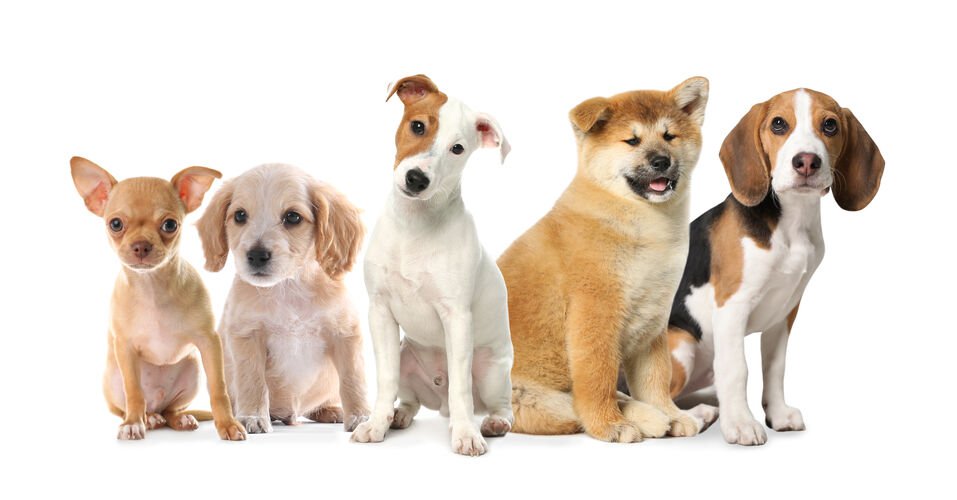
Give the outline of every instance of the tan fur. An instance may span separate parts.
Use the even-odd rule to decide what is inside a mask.
[[[788,335],[792,328],[797,316],[798,310],[800,306],[800,301],[790,312],[787,317],[787,321]]]
[[[602,440],[631,442],[666,433],[689,435],[698,432],[693,421],[679,412],[670,399],[671,360],[664,334],[671,303],[687,252],[687,201],[690,172],[700,152],[700,125],[707,96],[707,81],[698,77],[685,82],[669,92],[639,91],[585,101],[569,114],[579,145],[579,172],[551,211],[507,249],[498,262],[508,286],[510,321],[515,358],[512,374],[516,432],[554,434],[584,431]],[[674,195],[663,203],[651,203],[632,192],[615,165],[640,166],[650,154],[667,151],[681,166],[681,177]],[[615,385],[622,366],[627,379],[635,400],[620,401]],[[622,142],[640,134],[641,145],[632,147]],[[665,130],[677,137],[669,143],[661,137]]]
[[[672,375],[670,385],[670,393],[673,400],[683,390],[688,381],[689,374],[686,370],[683,364],[672,358]],[[683,345],[688,344],[694,345],[698,342],[690,333],[677,327],[669,326],[667,335],[669,352],[673,352]]]
[[[119,435],[120,439],[143,439],[145,429],[167,425],[178,430],[196,429],[196,415],[209,418],[208,414],[184,411],[197,392],[199,362],[195,352],[198,347],[209,384],[213,419],[220,438],[228,440],[245,440],[245,431],[233,417],[224,379],[222,343],[214,328],[210,301],[198,273],[178,255],[177,248],[185,214],[201,204],[204,193],[215,179],[220,177],[219,171],[193,166],[178,173],[171,182],[155,178],[136,178],[118,182],[103,169],[86,159],[75,157],[70,162],[76,188],[89,209],[104,219],[111,244],[124,265],[115,285],[112,300],[107,367],[103,388],[111,411],[124,419]],[[147,255],[136,254],[133,247],[145,244],[153,246]],[[178,227],[172,233],[161,229],[167,220],[174,220]],[[109,227],[113,218],[122,221],[122,230],[116,232]],[[164,373],[187,380],[167,380]],[[163,384],[178,384],[172,390]]]
[[[427,150],[432,144],[438,129],[439,110],[448,100],[447,95],[438,90],[435,84],[425,75],[416,75],[400,79],[391,89],[386,100],[396,93],[405,106],[402,120],[396,134],[396,153],[394,168],[404,159]],[[420,121],[425,125],[425,134],[417,135],[410,129],[410,123],[415,120]]]

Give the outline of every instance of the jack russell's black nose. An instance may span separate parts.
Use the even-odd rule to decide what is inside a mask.
[[[412,193],[419,193],[425,190],[429,186],[430,182],[429,178],[419,169],[415,168],[408,171],[405,178],[407,190]]]
[[[813,175],[821,166],[821,159],[817,154],[811,153],[799,153],[792,158],[792,166],[796,169],[798,173],[806,177]]]
[[[666,170],[671,167],[671,162],[669,157],[659,155],[652,158],[650,162],[653,169],[660,172],[664,172]]]
[[[247,261],[251,268],[258,269],[264,267],[269,261],[272,253],[262,248],[253,248],[247,252]]]

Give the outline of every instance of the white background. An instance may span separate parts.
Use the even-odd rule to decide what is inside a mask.
[[[950,496],[954,443],[953,354],[955,348],[953,234],[954,17],[916,0],[887,6],[814,1],[741,4],[726,2],[606,2],[591,0],[568,3],[471,2],[465,7],[422,1],[364,5],[166,2],[147,7],[131,3],[35,2],[0,6],[0,138],[3,196],[2,383],[0,497],[15,498],[96,492],[99,497],[237,494],[241,497],[366,497],[387,495],[465,498],[528,495],[539,498],[610,494],[639,498],[652,494],[698,494],[770,498],[846,494],[919,498]],[[583,99],[641,88],[666,89],[695,74],[711,80],[701,160],[693,177],[692,212],[695,216],[720,201],[730,191],[716,152],[724,136],[752,104],[799,85],[823,91],[853,110],[878,143],[887,162],[882,190],[866,211],[845,213],[829,197],[822,202],[828,254],[806,293],[792,337],[786,382],[790,402],[805,412],[806,433],[770,433],[768,445],[754,449],[726,445],[716,427],[692,439],[664,439],[629,445],[601,443],[585,436],[543,437],[512,435],[491,441],[488,456],[471,459],[451,454],[445,420],[426,410],[409,430],[390,434],[383,445],[352,445],[340,426],[304,425],[234,443],[219,442],[210,423],[190,435],[156,430],[144,442],[118,443],[114,437],[119,420],[107,411],[101,392],[109,295],[119,263],[109,249],[102,222],[86,211],[70,180],[68,158],[85,155],[119,178],[144,175],[168,177],[190,164],[214,167],[230,177],[262,162],[291,162],[336,185],[361,207],[370,228],[380,212],[389,185],[400,102],[384,102],[388,82],[416,72],[428,74],[445,92],[497,117],[514,149],[503,167],[489,151],[474,154],[464,180],[465,196],[489,253],[497,255],[551,206],[575,171],[575,147],[566,112]],[[203,273],[219,315],[232,277],[231,263],[220,274]],[[749,339],[751,405],[760,420],[758,338]],[[181,251],[198,269],[202,265],[199,238],[190,224]],[[347,278],[360,312],[367,308],[360,267]],[[367,370],[373,382],[374,361],[367,341]],[[205,392],[193,407],[208,408]]]

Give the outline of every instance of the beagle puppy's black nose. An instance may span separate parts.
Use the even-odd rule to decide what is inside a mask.
[[[671,166],[671,162],[670,158],[662,155],[658,155],[653,157],[650,162],[653,169],[659,172],[663,172],[667,170]]]
[[[811,153],[799,153],[792,158],[792,166],[803,176],[808,177],[812,175],[821,168],[821,159],[817,154]]]
[[[251,249],[247,253],[247,261],[251,268],[258,269],[264,267],[269,261],[272,253],[260,247]]]
[[[420,169],[416,168],[408,171],[406,175],[406,187],[409,192],[414,193],[419,193],[425,190],[430,185],[430,180]]]

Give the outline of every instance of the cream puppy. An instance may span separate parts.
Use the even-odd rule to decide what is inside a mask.
[[[300,416],[318,422],[343,422],[349,432],[369,414],[365,396],[364,365],[361,353],[361,334],[356,310],[341,279],[351,269],[364,233],[357,208],[329,185],[318,182],[296,167],[280,164],[261,165],[226,183],[216,194],[198,224],[209,271],[221,270],[230,251],[234,254],[237,273],[226,304],[220,327],[226,346],[227,381],[237,417],[251,434],[270,432],[273,419],[295,426]]]
[[[460,102],[446,97],[424,74],[401,79],[392,89],[406,106],[396,137],[397,152],[389,201],[377,224],[365,261],[365,279],[370,301],[369,321],[374,343],[378,375],[378,395],[371,419],[357,428],[351,439],[360,442],[382,441],[388,428],[406,428],[422,404],[450,417],[452,448],[456,453],[475,456],[488,451],[484,436],[501,436],[508,432],[512,423],[510,370],[512,357],[505,283],[494,261],[482,248],[472,216],[465,209],[461,194],[461,178],[468,156],[479,147],[498,147],[503,161],[510,148],[496,122],[489,116],[474,112]],[[474,411],[488,411],[480,432],[472,420]],[[406,333],[400,345],[399,327]],[[401,400],[397,408],[393,407],[397,397]]]

